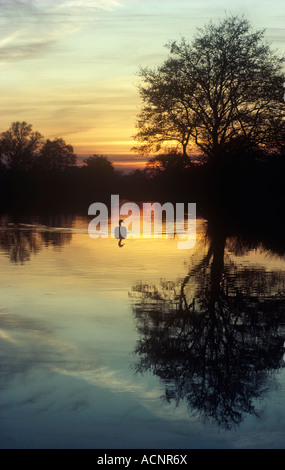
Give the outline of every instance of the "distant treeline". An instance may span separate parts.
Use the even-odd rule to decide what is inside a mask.
[[[120,173],[104,155],[93,155],[86,158],[81,166],[76,166],[76,156],[71,145],[67,145],[63,139],[44,140],[40,134],[32,131],[32,126],[25,123],[13,123],[10,129],[2,134],[0,138],[1,169],[0,174],[1,210],[26,212],[43,210],[76,212],[81,211],[87,213],[89,205],[96,201],[109,202],[111,194],[119,194],[121,199],[127,199],[135,201],[144,201],[148,200],[178,202],[196,202],[203,211],[224,211],[245,216],[247,212],[262,214],[269,211],[274,212],[283,208],[285,197],[284,177],[285,173],[285,149],[269,153],[251,146],[245,146],[237,142],[225,151],[218,163],[194,161],[173,150],[152,158],[143,170],[136,169],[128,174]]]

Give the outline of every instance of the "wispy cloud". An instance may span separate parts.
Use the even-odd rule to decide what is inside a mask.
[[[63,1],[47,0],[0,0],[0,60],[7,62],[22,60],[28,58],[36,58],[41,54],[50,50],[52,46],[63,41],[68,36],[75,34],[88,23],[97,19],[99,13],[105,10],[110,10],[119,6],[119,2],[112,0],[89,0],[85,1],[77,0]]]
[[[51,4],[54,4],[53,10],[54,12],[59,11],[66,9],[70,12],[79,10],[82,12],[89,10],[112,10],[112,8],[120,6],[120,2],[115,0],[72,0],[66,1],[51,1]]]

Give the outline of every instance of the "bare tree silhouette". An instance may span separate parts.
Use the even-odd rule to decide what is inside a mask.
[[[251,144],[276,148],[276,134],[283,135],[283,149],[284,145],[284,121],[285,105],[283,99],[284,92],[283,85],[284,81],[283,58],[271,50],[264,38],[264,31],[252,31],[251,25],[246,19],[235,16],[230,16],[214,25],[211,21],[203,30],[199,30],[190,44],[183,38],[179,44],[175,40],[169,44],[170,56],[163,64],[153,69],[145,68],[140,70],[141,83],[138,88],[142,99],[142,108],[137,120],[138,133],[134,136],[139,145],[133,149],[141,153],[156,153],[168,147],[180,150],[185,158],[193,151],[203,154],[209,161],[218,162],[228,145],[239,140],[246,144]]]

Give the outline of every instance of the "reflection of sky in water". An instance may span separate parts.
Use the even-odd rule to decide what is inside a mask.
[[[2,246],[0,276],[1,282],[0,341],[1,351],[0,448],[59,447],[130,448],[277,447],[284,446],[284,398],[285,375],[283,370],[273,374],[268,383],[269,389],[261,401],[256,403],[260,418],[248,415],[237,429],[219,430],[212,424],[204,424],[195,416],[190,416],[185,403],[176,408],[172,402],[168,404],[159,398],[164,394],[164,386],[158,378],[150,374],[135,375],[132,367],[138,334],[131,307],[134,300],[127,295],[138,280],[156,283],[162,278],[174,281],[187,273],[188,266],[200,259],[206,250],[203,235],[199,237],[195,248],[188,252],[178,250],[175,240],[128,240],[123,249],[119,249],[115,239],[91,240],[84,229],[84,219],[77,219],[71,240],[61,244],[40,241],[40,249],[24,263],[11,263],[7,247]],[[252,260],[256,261],[284,269],[284,264],[279,260],[268,261],[261,252],[254,251]]]

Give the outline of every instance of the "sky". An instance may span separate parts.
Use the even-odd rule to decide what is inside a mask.
[[[216,21],[228,14],[244,15],[251,23],[254,29],[266,29],[266,36],[273,48],[285,53],[285,0],[171,0],[0,0],[0,132],[5,131],[15,121],[26,121],[47,138],[63,137],[68,144],[73,145],[75,153],[81,156],[96,154],[106,155],[123,168],[132,164],[143,165],[144,161],[131,152],[134,141],[136,119],[141,103],[137,87],[139,81],[138,72],[140,67],[160,65],[167,58],[168,52],[164,45],[171,40],[179,40],[182,36],[191,41],[197,28],[202,27],[211,20]]]

